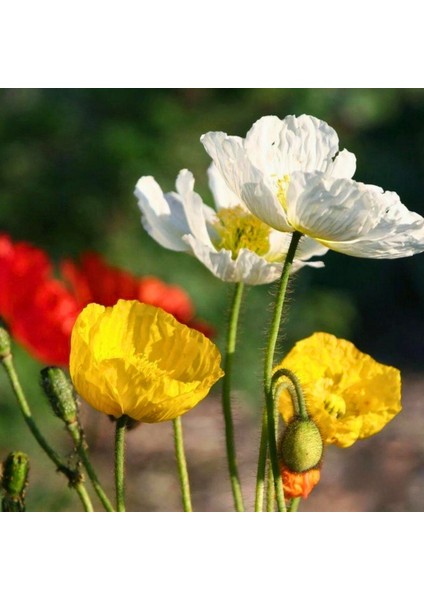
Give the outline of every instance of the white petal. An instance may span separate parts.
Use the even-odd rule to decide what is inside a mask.
[[[142,213],[142,223],[147,232],[161,245],[166,248],[177,251],[187,251],[187,244],[182,240],[182,236],[190,232],[190,228],[187,222],[182,204],[177,195],[173,194],[164,195],[160,187],[152,176],[146,176],[140,178],[135,189],[135,194],[138,199],[138,205]]]
[[[217,210],[224,208],[228,208],[236,206],[242,203],[241,199],[229,188],[221,174],[213,162],[208,169],[208,174],[209,186],[212,192]]]
[[[252,165],[247,156],[244,148],[242,139],[234,136],[229,136],[221,132],[209,132],[201,137],[202,142],[229,187],[244,203],[253,214],[276,229],[287,231],[292,230],[287,221],[284,210],[270,186],[270,180],[265,180],[262,173]]]
[[[345,179],[323,179],[321,175],[297,174],[290,183],[287,197],[289,218],[294,227],[332,249],[353,256],[373,258],[394,258],[412,255],[424,251],[424,219],[419,215],[408,210],[400,201],[399,197],[393,192],[384,192],[380,188]]]
[[[300,117],[288,116],[282,120],[275,116],[267,116],[260,119],[253,125],[246,137],[245,146],[247,154],[252,164],[266,175],[282,177],[296,171],[310,172],[315,171],[326,171],[338,149],[338,136],[334,129],[324,122],[314,117],[302,114]]]
[[[180,171],[176,183],[177,191],[180,195],[189,227],[191,233],[203,243],[208,245],[212,245],[207,229],[205,215],[206,217],[205,206],[201,198],[194,190],[194,178],[191,172],[186,169]]]
[[[338,178],[351,179],[356,171],[356,156],[352,153],[346,150],[343,150],[336,156],[334,160],[327,169],[326,173],[326,177],[334,178]]]
[[[320,243],[313,239],[306,236],[302,236],[300,240],[298,248],[294,257],[302,261],[306,261],[315,256],[322,256],[328,252],[329,248],[324,246]]]
[[[191,235],[187,235],[184,240],[190,245],[195,256],[216,276],[220,279],[227,282],[243,282],[250,285],[257,285],[271,282],[275,280],[281,275],[282,263],[269,263],[264,259],[252,252],[246,249],[242,250],[236,260],[232,259],[230,251],[224,249],[219,251],[213,250],[209,247],[202,244]]]
[[[292,234],[271,230],[269,238],[270,248],[265,257],[267,260],[274,261],[283,261],[287,253],[292,236]],[[306,261],[314,256],[322,256],[328,252],[328,248],[312,239],[302,235],[294,258],[300,261]]]
[[[280,277],[283,265],[283,262],[270,262],[247,249],[242,249],[239,254],[236,260],[232,259],[230,251],[224,249],[219,251],[213,250],[208,246],[205,246],[191,235],[187,235],[184,239],[190,246],[195,256],[216,276],[220,279],[227,282],[243,282],[249,285],[257,285],[271,283]],[[291,271],[295,272],[305,266],[320,267],[325,265],[321,262],[304,262],[299,260],[295,260]]]

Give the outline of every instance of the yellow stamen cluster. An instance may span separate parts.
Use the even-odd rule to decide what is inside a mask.
[[[346,404],[342,397],[336,394],[329,393],[324,400],[324,407],[330,415],[334,416],[338,419],[344,416],[346,412]]]
[[[219,237],[215,243],[216,250],[226,249],[231,251],[233,259],[236,259],[241,249],[245,248],[261,256],[267,253],[270,247],[269,240],[270,227],[248,212],[241,206],[236,206],[231,208],[224,208],[217,212],[216,221],[213,226]]]
[[[287,210],[287,192],[290,181],[290,175],[285,175],[281,178],[277,178],[277,197],[280,203],[285,210]]]

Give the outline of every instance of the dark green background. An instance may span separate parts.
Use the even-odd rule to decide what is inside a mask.
[[[143,90],[1,90],[0,95],[0,230],[10,233],[15,240],[25,240],[42,247],[56,260],[68,256],[75,257],[89,248],[101,252],[112,263],[138,274],[153,274],[185,288],[192,295],[199,317],[209,320],[217,328],[217,343],[222,346],[229,296],[228,286],[218,280],[193,258],[158,247],[142,229],[133,190],[138,177],[152,174],[166,191],[173,189],[176,175],[181,168],[192,169],[205,202],[211,202],[205,173],[210,161],[199,140],[201,134],[213,129],[244,136],[254,121],[264,115],[311,114],[328,122],[339,134],[340,146],[356,153],[358,162],[355,179],[396,191],[409,209],[424,214],[423,184],[424,144],[424,94],[423,90],[321,89],[151,89]],[[326,269],[303,269],[297,278],[281,348],[288,350],[294,341],[320,329],[351,339],[359,348],[380,360],[407,370],[421,370],[424,356],[424,256],[388,261],[358,259],[331,252],[325,256]],[[260,286],[249,291],[241,332],[235,384],[253,405],[259,405],[261,365],[271,286]],[[0,455],[16,447],[32,451],[4,378],[0,373]],[[30,391],[36,411],[50,424],[36,384],[39,365],[18,349],[17,362],[26,389]]]

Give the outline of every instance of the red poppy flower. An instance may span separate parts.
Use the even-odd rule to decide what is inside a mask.
[[[52,266],[46,253],[30,244],[21,242],[14,244],[7,235],[3,234],[0,237],[0,314],[8,325],[13,336],[32,354],[41,361],[67,365],[70,347],[70,335],[73,324],[80,310],[77,301],[62,284],[52,278]]]
[[[137,300],[160,307],[172,314],[181,322],[201,331],[206,335],[212,335],[212,330],[208,325],[193,320],[194,309],[189,297],[180,287],[168,285],[153,277],[136,278],[128,272],[108,265],[101,257],[93,253],[84,254],[79,265],[70,260],[63,261],[60,271],[67,285],[53,278],[51,262],[45,252],[27,243],[13,243],[7,234],[0,236],[0,314],[8,325],[12,334],[30,353],[43,362],[67,366],[69,361],[71,331],[77,316],[90,301],[112,307],[119,299]]]
[[[9,236],[0,233],[0,313],[4,319],[9,320],[21,306],[25,306],[34,289],[50,275],[51,267],[47,256],[43,251],[23,242],[13,244]]]
[[[157,278],[152,276],[136,277],[124,270],[108,265],[99,254],[88,252],[81,256],[79,267],[73,260],[64,260],[61,265],[61,271],[63,278],[67,281],[74,296],[80,304],[82,310],[88,303],[93,302],[107,306],[113,306],[120,299],[135,300],[161,308],[172,315],[180,322],[200,331],[210,338],[214,332],[208,324],[194,319],[194,307],[187,293],[179,287],[174,285],[169,285]]]

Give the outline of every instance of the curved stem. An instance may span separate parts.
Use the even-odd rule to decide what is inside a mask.
[[[181,417],[178,417],[173,420],[174,442],[179,475],[182,497],[184,512],[192,512],[192,507],[189,481],[186,458],[185,455]]]
[[[237,464],[234,435],[234,430],[231,406],[231,385],[233,361],[236,344],[237,330],[244,284],[240,282],[236,284],[231,308],[230,319],[228,329],[224,367],[225,372],[222,390],[222,406],[224,415],[227,458],[234,503],[236,511],[240,512],[244,511],[244,507],[240,481]]]
[[[265,357],[264,374],[264,388],[267,417],[267,430],[263,434],[265,438],[268,437],[269,452],[274,480],[278,511],[282,512],[286,512],[281,476],[278,463],[277,451],[275,435],[274,402],[272,387],[272,372],[275,352],[287,287],[292,265],[297,247],[302,234],[296,230],[292,235],[290,244],[282,271],[277,296],[275,301],[274,310]]]
[[[75,490],[79,496],[86,512],[94,512],[92,503],[85,487],[82,483],[78,483],[74,485]]]
[[[39,445],[56,466],[58,471],[62,472],[68,480],[70,487],[74,489],[78,494],[86,511],[90,506],[90,512],[93,511],[91,500],[85,487],[80,478],[81,477],[79,472],[68,467],[53,448],[49,444],[39,429],[32,415],[31,410],[19,381],[14,365],[12,355],[10,354],[1,359],[22,414],[27,425]]]
[[[128,415],[123,415],[116,420],[115,445],[115,475],[116,497],[116,510],[119,512],[125,512],[125,432],[128,419]]]
[[[285,368],[281,368],[274,372],[272,379],[272,385],[273,389],[281,377],[287,377],[290,381],[292,385],[288,387],[292,399],[294,414],[301,417],[303,419],[307,419],[309,418],[303,393],[299,380],[293,372]],[[293,387],[295,392],[293,395]]]
[[[66,426],[74,442],[75,447],[79,455],[93,486],[96,493],[107,512],[114,512],[114,509],[106,493],[101,485],[94,468],[91,463],[88,455],[86,443],[78,422],[76,421]]]

